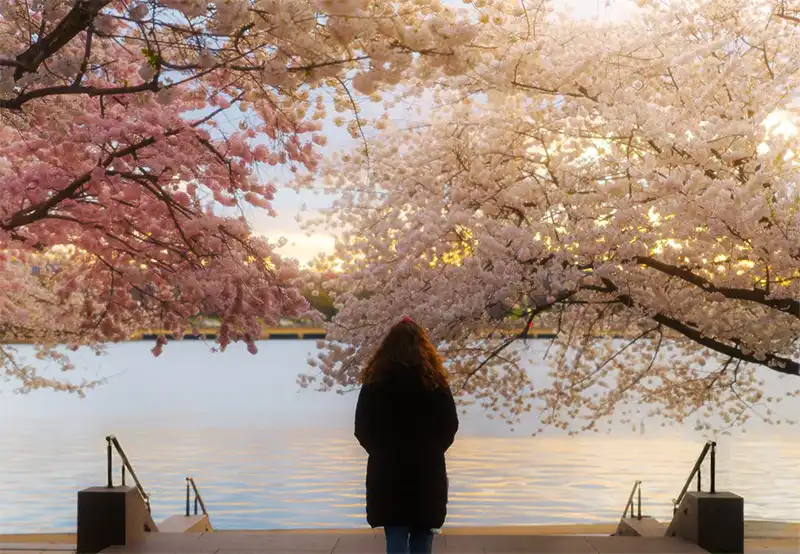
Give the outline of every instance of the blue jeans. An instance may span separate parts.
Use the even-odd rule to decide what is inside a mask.
[[[432,544],[434,535],[432,530],[428,529],[413,529],[403,526],[389,526],[384,528],[386,539],[386,546],[387,554],[430,554],[432,549]]]

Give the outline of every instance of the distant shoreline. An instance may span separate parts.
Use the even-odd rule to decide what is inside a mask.
[[[298,326],[288,326],[284,327],[263,327],[261,336],[258,340],[325,340],[328,332],[322,327]],[[159,336],[163,336],[170,340],[175,340],[173,333],[165,329],[157,328],[137,330],[129,338],[122,342],[155,341]],[[199,327],[185,333],[181,340],[216,340],[219,332],[219,327]],[[557,334],[551,329],[537,328],[529,330],[527,339],[553,339]],[[32,344],[36,341],[25,338],[14,338],[7,341],[0,341],[4,344]]]

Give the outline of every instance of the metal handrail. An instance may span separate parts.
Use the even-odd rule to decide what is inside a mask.
[[[198,515],[198,504],[203,514],[208,515],[205,505],[199,492],[193,477],[186,477],[186,517],[190,516],[190,486],[194,493],[194,515]]]
[[[630,511],[630,516],[640,520],[642,519],[641,511],[642,501],[641,487],[642,483],[641,480],[635,481],[627,502],[625,509],[622,515],[622,519],[625,519]],[[638,497],[637,501],[638,511],[634,511],[634,497],[637,496],[638,491]]]
[[[697,475],[697,490],[699,493],[702,489],[702,464],[706,457],[710,453],[710,494],[716,494],[716,461],[715,457],[716,453],[716,442],[712,441],[707,441],[702,450],[686,482],[677,498],[673,500],[673,511],[676,512],[679,506],[688,490],[695,475]]]
[[[107,488],[114,488],[113,479],[113,471],[112,448],[116,450],[122,461],[121,474],[121,485],[125,486],[126,467],[133,479],[137,489],[141,495],[146,505],[148,512],[151,512],[150,497],[145,491],[124,451],[116,437],[113,435],[106,436],[107,448]]]

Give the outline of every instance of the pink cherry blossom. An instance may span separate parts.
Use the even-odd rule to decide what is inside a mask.
[[[475,35],[435,33],[423,53],[404,41],[402,31],[433,16],[468,28],[472,19],[435,2],[399,7],[387,0],[366,3],[337,0],[320,4],[310,0],[227,0],[211,4],[205,0],[166,0],[133,4],[116,0],[51,0],[41,3],[4,2],[0,8],[0,251],[5,257],[0,293],[0,319],[5,337],[23,337],[37,344],[45,356],[54,356],[58,342],[99,348],[106,342],[123,340],[140,327],[164,327],[179,337],[201,314],[220,317],[219,350],[239,340],[254,354],[261,324],[304,313],[308,306],[296,289],[297,262],[279,257],[271,240],[254,235],[238,215],[249,205],[272,214],[273,185],[260,182],[255,162],[285,165],[293,171],[315,172],[321,159],[316,145],[325,143],[318,120],[325,117],[328,97],[352,119],[359,118],[349,75],[369,71],[371,51],[381,52],[381,63],[391,63],[394,73],[370,73],[369,81],[358,85],[366,91],[404,78],[411,86],[443,75],[437,56],[453,57],[470,66],[481,62],[484,51],[474,48]],[[0,355],[1,374],[19,382],[21,391],[46,386],[79,393],[95,384],[42,379],[34,367],[17,367],[12,349],[4,347]],[[30,275],[32,267],[56,260],[59,268],[38,277]],[[159,340],[152,351],[157,356],[167,345]]]
[[[307,223],[336,229],[339,277],[326,285],[341,310],[331,325],[318,370],[300,381],[325,389],[357,386],[361,368],[392,324],[407,314],[426,327],[446,359],[453,385],[463,398],[515,421],[534,409],[542,423],[576,431],[593,430],[608,418],[637,422],[647,417],[730,426],[757,415],[776,422],[783,419],[775,398],[765,398],[761,377],[770,372],[786,376],[787,395],[795,397],[800,371],[800,181],[797,92],[800,88],[799,19],[783,2],[710,0],[702,3],[648,2],[626,22],[577,20],[537,12],[494,14],[489,7],[480,19],[512,39],[485,53],[479,70],[464,72],[458,60],[441,59],[449,76],[425,96],[436,108],[378,133],[357,152],[339,156],[324,164],[325,183],[342,193],[325,217]],[[557,333],[545,356],[551,373],[534,377],[527,370],[533,359],[521,340],[538,327]],[[422,45],[432,26],[407,30]]]

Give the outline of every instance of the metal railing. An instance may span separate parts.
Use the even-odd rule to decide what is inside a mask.
[[[642,506],[642,494],[641,489],[642,481],[640,480],[635,481],[627,502],[625,509],[622,515],[622,519],[625,519],[630,513],[630,516],[640,520],[642,519],[642,514],[641,510]],[[634,498],[637,497],[636,511],[634,505]]]
[[[702,491],[702,465],[706,457],[710,453],[709,459],[710,463],[710,481],[709,494],[716,494],[716,461],[715,457],[716,453],[716,442],[712,441],[707,441],[702,450],[684,486],[676,499],[673,500],[673,513],[677,511],[679,506],[687,492],[696,474],[697,478],[697,492]]]
[[[186,508],[185,515],[190,517],[190,490],[193,490],[194,494],[194,515],[198,515],[198,505],[204,515],[208,515],[205,505],[195,483],[194,479],[191,477],[186,477]]]
[[[151,512],[150,497],[145,491],[124,451],[116,437],[113,435],[106,436],[107,448],[107,488],[114,488],[113,479],[113,450],[116,450],[122,462],[121,471],[121,485],[125,487],[126,477],[126,469],[130,474],[134,482],[146,505],[148,512]]]

